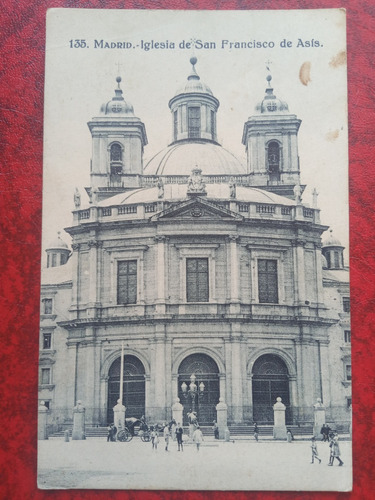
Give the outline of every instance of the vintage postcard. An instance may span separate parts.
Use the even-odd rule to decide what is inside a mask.
[[[47,15],[43,222],[38,425],[38,487],[44,489],[302,490],[345,491],[351,490],[351,344],[348,252],[348,164],[345,11],[341,9],[294,11],[152,11],[53,9]]]

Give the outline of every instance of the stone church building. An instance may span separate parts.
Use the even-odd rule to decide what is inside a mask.
[[[211,424],[216,417],[215,407],[221,397],[228,406],[228,423],[273,423],[273,405],[279,395],[286,406],[287,424],[312,423],[313,405],[320,397],[327,409],[328,422],[347,422],[351,396],[351,379],[348,269],[344,266],[342,245],[331,234],[322,245],[321,234],[329,228],[321,224],[315,196],[313,207],[303,203],[297,135],[302,121],[289,111],[288,104],[276,97],[268,74],[265,93],[244,125],[242,140],[248,158],[245,165],[218,143],[217,134],[218,99],[197,74],[193,56],[189,77],[169,102],[171,117],[171,142],[144,166],[143,155],[147,142],[146,127],[123,94],[120,76],[113,96],[87,124],[92,135],[91,182],[84,196],[76,191],[72,225],[64,230],[72,237],[71,250],[59,235],[47,248],[47,268],[42,271],[39,398],[47,403],[52,424],[59,429],[71,422],[73,405],[80,399],[86,408],[86,422],[90,425],[105,425],[113,420],[113,407],[119,397],[121,351],[124,347],[123,401],[127,417],[145,417],[149,422],[171,419],[171,406],[179,397],[185,413],[194,408],[201,424]]]

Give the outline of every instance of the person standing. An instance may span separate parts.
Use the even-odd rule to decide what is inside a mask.
[[[165,445],[165,451],[170,451],[168,450],[170,435],[170,433],[168,425],[165,425],[163,433],[164,437]]]
[[[331,431],[331,428],[327,425],[329,424],[323,424],[323,425],[320,432],[322,435],[323,436],[322,439],[323,442],[329,441],[329,435]]]
[[[217,422],[214,419],[213,423],[213,427],[212,428],[214,432],[214,435],[215,439],[219,439],[219,430]]]
[[[151,437],[152,449],[156,451],[157,451],[157,447],[159,440],[158,432],[155,427],[153,429],[152,427]]]
[[[287,442],[290,443],[293,441],[294,437],[291,431],[292,430],[288,428],[287,431]]]
[[[320,465],[321,461],[321,460],[318,455],[317,445],[316,442],[315,437],[312,437],[311,440],[312,460],[311,462],[313,465],[315,457],[319,462]]]
[[[259,434],[259,429],[256,422],[255,424],[254,422],[254,427],[253,434],[256,441],[258,442]]]
[[[340,450],[338,433],[336,431],[333,435],[330,445],[331,449],[331,457],[329,465],[331,465],[332,467],[335,458],[339,461],[339,466],[341,466],[345,463],[340,459],[341,452]]]
[[[193,440],[195,443],[197,448],[197,452],[199,452],[200,446],[204,439],[203,440],[203,435],[199,426],[199,424],[193,434]]]
[[[182,426],[178,423],[175,431],[177,440],[178,447],[178,451],[183,451],[183,430]]]

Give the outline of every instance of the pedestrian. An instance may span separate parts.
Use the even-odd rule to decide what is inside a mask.
[[[199,452],[200,446],[204,439],[203,440],[203,435],[199,425],[198,425],[196,429],[193,434],[193,440],[195,443],[197,448],[197,452]]]
[[[258,443],[259,433],[259,429],[256,422],[254,423],[254,427],[253,434],[255,439]]]
[[[112,440],[112,425],[114,424],[110,424],[107,428],[108,433],[107,434],[107,442],[113,441]]]
[[[290,443],[291,443],[294,438],[294,437],[290,429],[288,427],[287,432],[287,442]]]
[[[178,423],[175,431],[177,440],[178,447],[178,451],[183,451],[183,430],[182,426]]]
[[[151,437],[152,449],[156,451],[157,451],[157,448],[159,440],[158,432],[155,427],[152,428]]]
[[[165,425],[163,433],[164,437],[165,445],[165,451],[170,451],[168,450],[170,435],[170,433],[168,425]]]
[[[331,432],[331,428],[327,425],[329,424],[323,424],[323,425],[320,432],[322,435],[322,441],[324,442],[329,441],[329,433]]]
[[[213,423],[213,427],[212,428],[214,432],[214,435],[215,439],[219,439],[219,428],[217,423],[214,419]]]
[[[177,424],[175,419],[172,419],[172,420],[169,425],[170,436],[174,442],[176,438],[176,430]]]
[[[312,460],[311,462],[313,465],[314,461],[314,457],[315,458],[319,461],[319,465],[321,463],[321,459],[319,458],[318,453],[316,441],[314,435],[311,439]]]
[[[338,432],[334,432],[330,444],[331,451],[330,458],[330,462],[331,463],[327,464],[332,466],[335,458],[339,461],[339,466],[341,466],[345,463],[340,459],[341,451],[340,451]]]

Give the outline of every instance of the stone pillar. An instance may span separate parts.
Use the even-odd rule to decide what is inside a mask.
[[[238,236],[234,235],[229,236],[230,246],[230,276],[231,296],[230,313],[235,314],[240,312],[239,297],[239,264],[237,244]]]
[[[175,399],[175,403],[172,406],[172,420],[173,418],[176,422],[178,424],[182,425],[183,423],[183,406],[180,402],[180,400],[178,397]]]
[[[117,399],[117,404],[113,407],[114,417],[114,424],[117,429],[117,431],[123,430],[125,427],[125,417],[126,407],[122,404],[121,399]]]
[[[154,363],[153,368],[154,384],[154,409],[153,418],[157,421],[166,419],[165,376],[165,336],[163,331],[161,331],[156,333],[154,339]],[[164,325],[159,328],[164,329]]]
[[[48,409],[45,405],[45,401],[41,401],[38,408],[38,440],[48,440],[47,421]]]
[[[216,406],[217,416],[217,423],[219,431],[219,439],[224,439],[225,435],[225,432],[227,428],[227,415],[228,409],[227,405],[224,401],[224,398],[220,397],[219,402]]]
[[[97,301],[97,253],[98,243],[95,239],[88,241],[89,251],[89,303],[91,307],[94,307]]]
[[[236,423],[242,422],[243,416],[243,402],[242,397],[243,393],[242,386],[241,355],[241,339],[239,329],[241,325],[232,324],[232,414],[231,419]]]
[[[325,412],[325,407],[322,403],[321,399],[319,398],[318,397],[317,402],[314,406],[313,404],[314,410],[314,421],[313,434],[315,438],[319,438],[321,436],[320,431],[322,427],[322,425],[326,423]]]
[[[277,397],[277,402],[273,405],[274,416],[273,439],[286,440],[287,436],[287,431],[285,423],[285,413],[286,407],[282,402],[281,397]]]
[[[157,265],[155,270],[156,272],[157,295],[156,304],[156,313],[161,314],[165,314],[165,236],[156,236],[155,239],[157,247]]]
[[[80,400],[79,400],[76,405],[73,409],[73,423],[72,440],[81,440],[85,439],[85,409]]]

